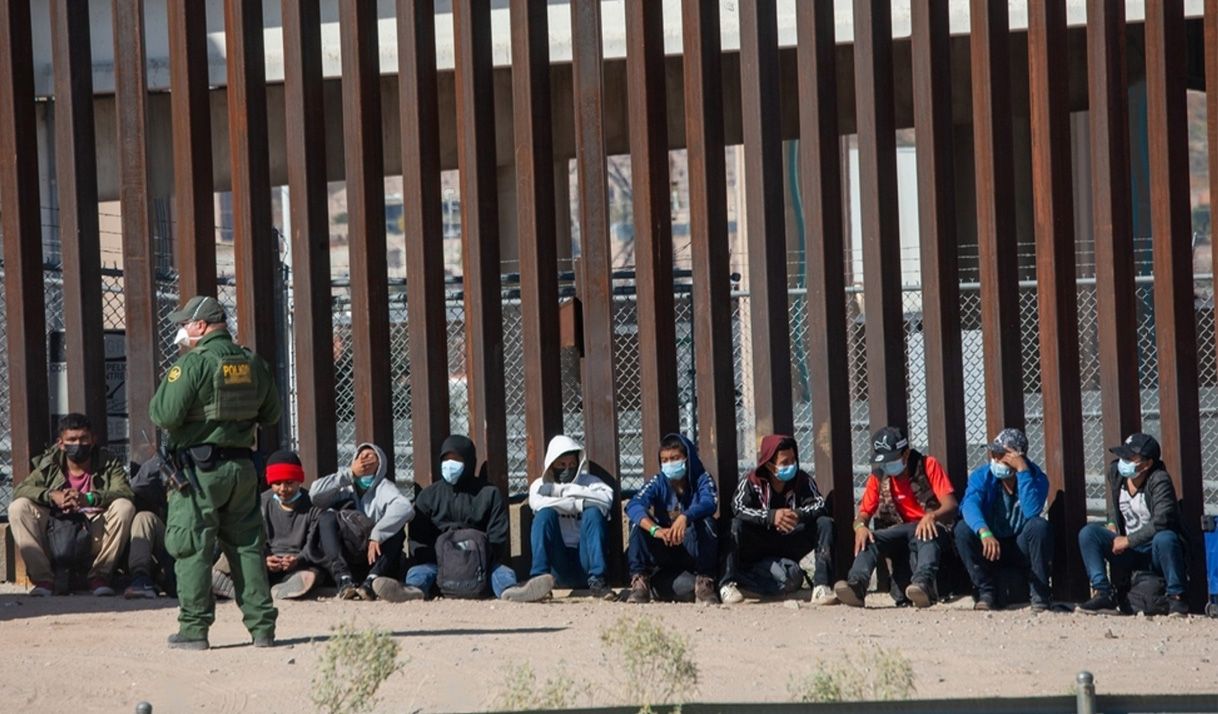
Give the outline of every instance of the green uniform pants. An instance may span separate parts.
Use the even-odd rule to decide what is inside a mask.
[[[189,639],[205,638],[215,618],[211,572],[217,540],[229,562],[236,591],[236,601],[243,613],[245,626],[253,637],[274,635],[277,612],[272,603],[264,557],[264,530],[260,511],[257,476],[251,462],[244,460],[222,462],[212,471],[196,470],[199,489],[192,488],[186,495],[171,491],[166,526],[166,549],[176,560],[177,589],[180,608],[179,618],[180,634]]]

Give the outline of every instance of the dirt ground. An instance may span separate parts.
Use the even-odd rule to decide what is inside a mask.
[[[34,600],[13,586],[0,586],[0,642],[5,652],[0,698],[4,711],[132,712],[141,699],[153,703],[155,712],[310,711],[309,685],[331,628],[343,622],[386,629],[400,642],[406,666],[382,685],[379,711],[475,711],[491,706],[510,664],[528,662],[543,680],[555,673],[577,680],[575,704],[619,704],[631,699],[628,687],[604,653],[598,634],[623,615],[650,614],[686,632],[700,669],[696,701],[788,701],[788,681],[809,675],[819,662],[881,646],[898,649],[913,661],[918,697],[1062,695],[1068,692],[1078,670],[1093,671],[1099,692],[1218,692],[1218,620],[1089,617],[1079,614],[1032,614],[1026,610],[975,614],[968,600],[919,611],[887,607],[887,598],[872,594],[867,610],[811,607],[807,602],[751,603],[733,607],[660,604],[633,606],[564,596],[542,604],[442,601],[399,604],[347,602],[326,599],[280,604],[279,648],[253,649],[233,603],[221,603],[208,652],[170,651],[164,638],[176,629],[175,600],[128,602],[81,595]]]

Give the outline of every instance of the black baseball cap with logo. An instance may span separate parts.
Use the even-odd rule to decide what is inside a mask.
[[[908,447],[908,441],[899,427],[887,426],[875,432],[873,439],[873,464],[882,464],[900,460],[904,452]]]
[[[1123,444],[1111,448],[1110,452],[1125,460],[1137,456],[1154,461],[1160,460],[1161,454],[1160,445],[1154,437],[1143,433],[1134,433],[1127,437]]]

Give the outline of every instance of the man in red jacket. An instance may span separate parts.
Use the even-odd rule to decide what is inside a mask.
[[[944,468],[935,458],[910,449],[906,437],[899,428],[890,426],[879,430],[874,437],[873,471],[868,480],[855,523],[855,560],[846,580],[837,582],[834,589],[839,600],[848,606],[863,607],[866,591],[879,557],[889,558],[892,563],[893,596],[898,606],[928,607],[937,600],[936,581],[941,552],[951,531],[958,504],[953,487]]]

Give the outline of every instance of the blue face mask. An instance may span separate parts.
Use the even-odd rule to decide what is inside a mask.
[[[780,481],[787,482],[791,481],[796,475],[798,470],[796,464],[792,464],[776,468],[775,475]]]
[[[890,477],[894,477],[899,475],[904,471],[905,467],[904,463],[902,461],[898,460],[883,465],[883,470],[884,474]]]
[[[686,463],[685,459],[680,461],[672,461],[661,464],[661,469],[666,478],[672,480],[676,480],[684,477],[686,473]]]
[[[441,465],[441,475],[444,480],[451,485],[455,485],[463,474],[465,467],[464,462],[456,460],[444,460]]]
[[[375,479],[375,476],[372,475],[368,476],[357,477],[354,482],[360,490],[366,490],[371,487]]]
[[[1013,471],[1011,467],[1000,461],[991,459],[990,471],[996,478],[1001,480],[1009,478],[1013,475]]]
[[[1134,477],[1137,471],[1137,465],[1134,463],[1125,459],[1120,459],[1118,462],[1117,467],[1119,475],[1125,478],[1130,478]]]
[[[289,505],[297,501],[304,492],[298,489],[294,495],[285,501],[277,493],[273,493],[273,498],[281,504],[285,505]]]

